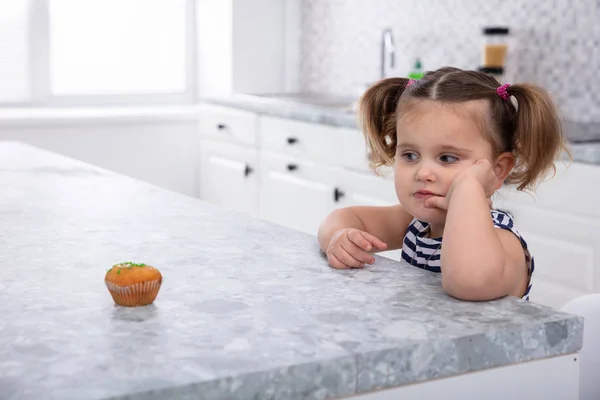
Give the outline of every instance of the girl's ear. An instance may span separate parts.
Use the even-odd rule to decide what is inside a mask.
[[[513,153],[509,152],[504,152],[497,157],[494,163],[493,168],[496,179],[495,185],[497,190],[501,188],[504,182],[512,170],[515,164],[515,157]]]

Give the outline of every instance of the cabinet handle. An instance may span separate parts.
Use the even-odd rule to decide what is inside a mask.
[[[222,123],[218,123],[220,124],[217,124],[217,129],[219,130],[223,130],[227,128],[228,127],[224,124]]]
[[[341,189],[335,188],[334,191],[334,200],[335,202],[339,202],[340,199],[345,196],[345,193],[340,190]]]
[[[288,164],[287,167],[288,171],[294,171],[298,169],[298,165],[294,164]]]
[[[287,140],[288,144],[293,145],[294,143],[298,142],[298,139],[293,137],[288,137]]]
[[[244,176],[247,177],[252,173],[254,172],[253,168],[246,164],[244,172]]]

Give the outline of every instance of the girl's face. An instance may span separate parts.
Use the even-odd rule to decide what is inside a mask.
[[[412,106],[405,118],[399,118],[397,125],[397,146],[395,158],[394,173],[395,187],[398,199],[408,213],[416,218],[434,225],[444,225],[447,211],[423,207],[424,201],[431,195],[446,196],[453,180],[458,173],[481,159],[487,159],[494,165],[492,147],[481,131],[481,116],[488,111],[485,101],[472,101],[459,104],[445,104],[433,101],[424,100]]]

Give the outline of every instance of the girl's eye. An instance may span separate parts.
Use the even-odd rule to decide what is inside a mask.
[[[458,161],[458,157],[450,155],[442,155],[440,158],[440,160],[444,163],[453,163],[457,161]]]
[[[404,153],[403,156],[407,161],[413,161],[417,159],[417,155],[414,153]]]

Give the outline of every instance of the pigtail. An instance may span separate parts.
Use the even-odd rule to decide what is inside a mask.
[[[361,98],[358,105],[358,113],[359,123],[365,136],[370,167],[374,169],[383,165],[393,165],[396,149],[397,137],[396,139],[397,108],[398,102],[409,81],[408,79],[398,77],[385,79],[380,81],[368,89]]]
[[[518,184],[518,190],[528,189],[534,189],[549,171],[556,172],[554,161],[560,157],[563,150],[568,151],[562,130],[560,116],[556,106],[547,92],[541,88],[530,84],[517,84],[508,87],[507,93],[516,99],[518,108],[514,122],[513,151],[516,157],[516,163],[512,173],[507,179],[507,183]]]

